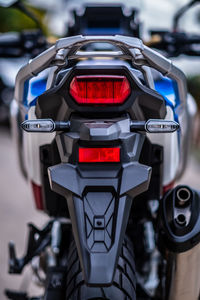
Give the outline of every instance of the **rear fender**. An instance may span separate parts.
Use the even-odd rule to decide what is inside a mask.
[[[74,165],[67,163],[63,163],[49,168],[49,177],[52,190],[66,197],[71,220],[72,224],[73,232],[86,284],[93,286],[102,286],[111,285],[112,283],[126,228],[133,198],[148,189],[151,172],[151,168],[136,162],[131,162],[122,165],[86,166]]]

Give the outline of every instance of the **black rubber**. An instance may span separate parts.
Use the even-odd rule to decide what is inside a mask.
[[[67,288],[66,300],[95,300],[100,299],[105,300],[136,300],[136,278],[134,257],[132,244],[129,238],[125,237],[122,248],[112,286],[108,287],[89,287],[84,284],[84,282],[79,260],[78,255],[74,241],[72,241],[69,251],[68,260]]]

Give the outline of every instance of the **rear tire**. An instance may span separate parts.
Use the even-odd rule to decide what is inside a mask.
[[[136,278],[134,257],[132,244],[129,238],[125,237],[122,247],[121,254],[119,258],[115,274],[113,284],[108,287],[90,287],[86,286],[84,282],[79,259],[75,243],[76,242],[72,241],[70,246],[68,258],[67,286],[67,292],[66,299],[69,300],[132,300],[136,300]]]

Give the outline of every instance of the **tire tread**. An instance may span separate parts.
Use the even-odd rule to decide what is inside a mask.
[[[74,240],[72,241],[70,246],[69,253],[67,283],[67,289],[66,300],[93,300],[97,299],[114,300],[136,300],[136,276],[134,258],[133,248],[130,239],[126,236],[123,243],[122,248],[112,286],[108,287],[89,287],[85,285],[77,252]]]

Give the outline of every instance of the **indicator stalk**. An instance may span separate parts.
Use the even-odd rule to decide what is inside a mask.
[[[51,132],[60,131],[68,131],[70,127],[70,121],[65,121],[67,122],[61,121],[54,121],[51,119],[38,119],[34,120],[27,120],[25,121],[21,124],[21,128],[27,132],[39,132],[43,133],[47,132],[47,133]]]
[[[131,121],[130,126],[131,131],[144,131],[150,133],[172,133],[178,130],[179,130],[180,127],[178,123],[174,121],[170,120],[151,119],[146,122],[144,121]]]

